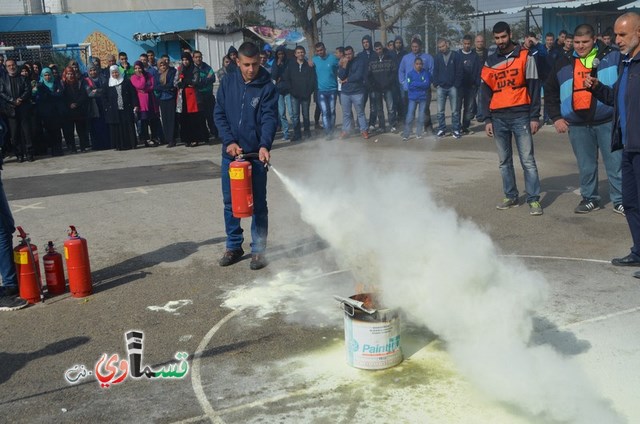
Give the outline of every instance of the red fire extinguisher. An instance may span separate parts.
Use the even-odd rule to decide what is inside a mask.
[[[42,289],[37,246],[33,245],[21,226],[17,226],[18,235],[21,239],[20,244],[14,248],[14,259],[18,281],[20,297],[28,302],[32,304],[36,303],[40,301],[44,302],[44,295]]]
[[[64,243],[64,255],[67,263],[67,267],[69,282],[69,288],[73,297],[84,297],[92,294],[92,288],[90,264],[87,243],[86,239],[80,237],[75,227],[70,225],[69,237]]]
[[[52,295],[64,294],[66,286],[63,266],[62,255],[57,252],[52,241],[49,241],[45,249],[46,249],[47,254],[43,256],[43,260],[45,273],[45,277],[48,293]]]
[[[252,179],[252,166],[250,161],[244,160],[250,155],[239,155],[229,166],[230,186],[233,216],[237,218],[246,218],[253,216],[253,202]]]

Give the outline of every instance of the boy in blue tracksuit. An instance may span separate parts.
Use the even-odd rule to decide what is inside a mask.
[[[278,118],[278,94],[269,74],[265,69],[259,66],[260,61],[258,48],[253,42],[244,42],[238,50],[237,68],[228,74],[222,81],[219,90],[214,114],[215,122],[222,140],[222,187],[224,206],[225,229],[227,235],[226,252],[219,262],[220,266],[232,265],[240,260],[244,253],[242,248],[243,238],[240,219],[233,216],[231,202],[229,164],[240,154],[258,153],[259,158],[252,161],[252,181],[254,208],[251,229],[252,238],[251,249],[252,256],[250,268],[254,270],[264,268],[267,264],[264,254],[268,229],[268,214],[266,196],[267,170],[266,166],[270,158],[270,150],[275,136]]]
[[[408,96],[408,109],[403,134],[403,141],[407,141],[411,132],[415,111],[418,107],[418,118],[416,128],[416,135],[418,139],[422,137],[424,124],[424,114],[427,103],[427,92],[430,86],[430,73],[423,69],[423,59],[417,56],[414,60],[414,69],[409,72],[406,77]]]

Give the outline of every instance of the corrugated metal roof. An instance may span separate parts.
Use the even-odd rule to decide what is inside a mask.
[[[471,18],[475,17],[486,16],[504,13],[505,14],[513,14],[523,12],[527,10],[536,9],[566,8],[573,9],[585,6],[591,6],[603,3],[610,3],[617,0],[597,0],[585,1],[571,0],[569,1],[563,1],[542,3],[538,3],[524,6],[520,6],[485,12],[481,11],[466,15]],[[619,7],[618,9],[623,9],[636,7],[640,7],[640,0],[639,0],[624,6]]]
[[[571,1],[565,1],[545,3],[534,4],[530,6],[543,9],[556,8],[576,8],[584,6],[590,6],[602,3],[609,3],[617,0],[602,0],[580,1],[575,0]]]
[[[640,8],[640,1],[634,1],[634,2],[618,7],[619,10],[634,8]]]

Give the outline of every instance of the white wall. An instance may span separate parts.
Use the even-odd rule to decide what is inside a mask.
[[[216,72],[222,65],[222,57],[226,54],[229,47],[233,45],[237,48],[243,43],[243,36],[242,31],[227,35],[217,35],[198,32],[196,35],[196,49],[201,51],[203,54],[203,60],[211,66]]]
[[[34,13],[42,13],[42,2],[39,0],[0,0],[0,15],[20,15]]]

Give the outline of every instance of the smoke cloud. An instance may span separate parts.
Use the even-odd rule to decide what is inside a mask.
[[[412,322],[426,326],[446,342],[447,350],[463,375],[484,393],[544,422],[596,423],[613,423],[624,422],[601,396],[574,360],[564,357],[548,345],[531,346],[534,313],[546,300],[547,284],[541,274],[529,270],[520,262],[502,257],[490,238],[473,223],[459,218],[455,211],[437,204],[421,179],[415,177],[419,170],[402,167],[400,172],[381,172],[365,161],[339,160],[335,151],[315,157],[316,168],[306,166],[304,175],[295,175],[295,181],[276,171],[301,207],[302,218],[334,249],[341,267],[351,269],[359,281],[379,285],[385,306],[401,308]]]

